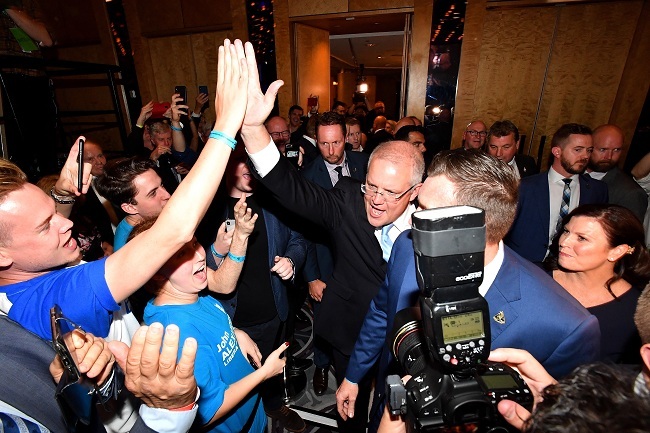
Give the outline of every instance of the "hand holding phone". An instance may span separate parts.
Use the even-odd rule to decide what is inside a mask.
[[[182,97],[182,101],[178,101],[177,105],[187,105],[187,90],[186,86],[175,86],[174,93],[178,94]]]
[[[230,231],[234,230],[235,226],[235,220],[233,219],[226,219],[225,224],[226,224],[225,228],[226,232],[230,232]]]

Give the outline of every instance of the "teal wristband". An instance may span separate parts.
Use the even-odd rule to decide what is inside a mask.
[[[170,123],[170,126],[172,130],[177,131],[182,131],[182,128],[175,127],[174,125]]]
[[[245,260],[245,256],[239,256],[235,255],[230,252],[228,252],[227,256],[232,260],[237,263],[241,263],[242,262]]]
[[[211,253],[216,257],[220,259],[223,259],[227,256],[218,253],[214,247],[214,244],[211,244],[210,247]]]
[[[235,139],[225,134],[220,131],[212,131],[209,136],[209,138],[210,138],[224,142],[233,150],[235,149],[236,143],[237,143]]]

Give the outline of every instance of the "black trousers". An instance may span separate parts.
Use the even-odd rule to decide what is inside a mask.
[[[374,369],[372,369],[358,384],[358,394],[355,404],[354,417],[344,421],[336,411],[339,432],[344,433],[365,433],[368,421],[368,410],[372,388],[372,379],[374,376]],[[345,378],[345,374],[349,362],[350,356],[344,354],[335,348],[332,349],[332,359],[335,370],[335,374],[337,385],[340,385]]]

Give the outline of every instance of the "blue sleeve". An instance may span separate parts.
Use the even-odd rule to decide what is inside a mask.
[[[303,270],[303,277],[307,283],[318,279],[322,279],[320,269],[318,265],[318,257],[316,249],[314,243],[308,240],[305,240],[307,246],[305,262]]]
[[[302,267],[305,262],[307,254],[307,242],[303,236],[303,235],[296,231],[291,229],[289,241],[285,253],[285,257],[290,257],[294,264],[297,272]]]
[[[41,276],[13,286],[19,290],[14,296],[10,296],[13,305],[9,311],[9,317],[19,323],[27,329],[45,339],[51,339],[51,328],[49,314],[51,307],[58,304],[64,315],[87,331],[99,337],[107,337],[112,318],[112,312],[120,309],[119,305],[115,302],[105,279],[105,259],[96,261],[60,270],[50,272]]]

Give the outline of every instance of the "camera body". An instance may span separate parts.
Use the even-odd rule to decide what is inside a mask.
[[[412,217],[417,279],[420,290],[419,307],[407,308],[397,313],[388,343],[400,366],[412,377],[402,389],[400,379],[391,376],[385,385],[389,408],[393,414],[407,414],[415,431],[434,432],[506,432],[511,430],[497,412],[497,403],[503,399],[511,399],[531,410],[534,396],[518,373],[506,365],[487,361],[491,342],[489,306],[478,290],[483,278],[485,239],[484,211],[470,206],[456,206],[415,212]]]

